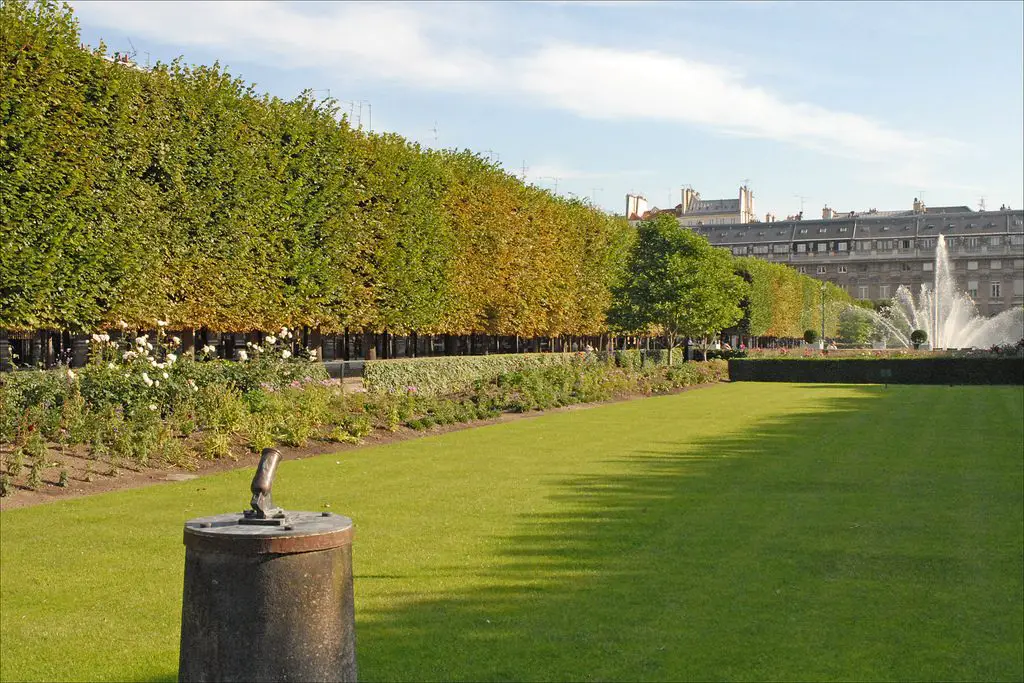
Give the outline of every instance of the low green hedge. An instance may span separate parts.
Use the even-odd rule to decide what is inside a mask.
[[[578,361],[583,357],[596,359],[595,354],[559,353],[533,353],[529,354],[501,354],[482,356],[429,357],[409,359],[394,359],[366,362],[363,371],[363,383],[369,391],[389,393],[415,393],[427,396],[448,395],[471,389],[477,381],[488,381],[504,374],[526,369],[555,366]]]
[[[927,358],[889,358],[867,359],[860,358],[832,359],[732,359],[728,361],[730,380],[735,381],[817,382],[824,383],[878,384],[1019,385],[1024,384],[1024,358],[974,358],[931,357]]]

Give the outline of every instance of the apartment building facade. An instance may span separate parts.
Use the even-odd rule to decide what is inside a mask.
[[[884,300],[893,296],[900,285],[907,285],[916,296],[922,284],[933,284],[938,235],[943,235],[959,290],[969,292],[981,314],[989,316],[1024,304],[1024,210],[973,211],[966,207],[927,208],[915,199],[914,210],[841,214],[825,209],[822,220],[792,220],[761,223],[685,226],[706,237],[713,245],[728,249],[736,256],[751,256],[792,266],[804,274],[839,285],[856,299]]]

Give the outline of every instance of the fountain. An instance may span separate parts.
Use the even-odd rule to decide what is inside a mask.
[[[908,348],[912,346],[910,335],[915,330],[924,330],[933,348],[957,349],[964,348],[986,348],[1016,343],[1024,337],[1024,309],[1016,307],[991,317],[980,316],[974,301],[967,292],[957,291],[955,279],[944,236],[938,235],[934,268],[934,285],[922,284],[916,301],[908,287],[901,285],[897,290],[888,309],[881,314],[861,309],[875,324],[878,337]]]

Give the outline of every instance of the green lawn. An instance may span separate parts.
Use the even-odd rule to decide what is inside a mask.
[[[1024,392],[1019,388],[738,384],[570,412],[283,464],[275,481],[275,501],[289,509],[331,509],[356,521],[354,557],[359,675],[362,680],[764,680],[1022,680],[1024,674]],[[183,562],[181,527],[185,519],[245,508],[251,471],[240,471],[208,478],[6,512],[0,518],[0,679],[175,680]]]

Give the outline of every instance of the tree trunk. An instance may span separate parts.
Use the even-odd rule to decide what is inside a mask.
[[[363,356],[365,360],[377,360],[377,353],[374,334],[368,331],[363,331]]]

